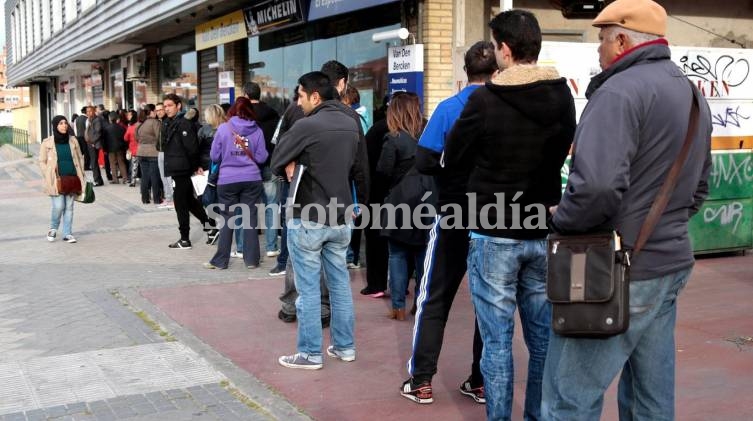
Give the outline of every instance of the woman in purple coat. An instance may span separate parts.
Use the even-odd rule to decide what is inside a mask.
[[[245,265],[250,269],[258,267],[260,260],[260,249],[257,228],[258,218],[256,204],[262,202],[263,185],[260,167],[268,158],[263,133],[255,121],[255,116],[250,102],[245,96],[237,99],[227,114],[229,120],[218,127],[212,145],[210,155],[213,162],[219,162],[219,177],[217,183],[217,190],[221,216],[223,221],[217,251],[214,256],[204,267],[210,269],[224,269],[228,267],[234,228],[239,224],[243,224],[244,243],[243,254]],[[243,218],[234,217],[235,205],[243,205]]]

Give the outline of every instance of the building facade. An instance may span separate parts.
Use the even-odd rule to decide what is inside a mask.
[[[486,23],[503,5],[487,0],[258,0],[250,1],[163,0],[5,0],[5,8],[8,54],[7,77],[10,87],[29,87],[32,113],[22,121],[37,141],[48,134],[50,118],[58,113],[69,116],[90,104],[104,104],[108,109],[137,108],[144,104],[157,102],[165,93],[176,93],[185,98],[188,106],[200,108],[213,103],[231,102],[245,81],[253,80],[261,84],[265,101],[281,111],[289,101],[299,75],[320,68],[321,64],[333,58],[350,67],[352,84],[359,89],[362,104],[372,110],[378,107],[389,90],[388,48],[416,43],[423,45],[423,105],[429,115],[439,101],[457,92],[465,82],[462,69],[464,51],[476,41],[490,38]],[[668,38],[673,45],[740,48],[753,46],[748,29],[753,18],[750,2],[740,2],[720,8],[717,1],[660,0],[670,14]],[[574,11],[579,7],[603,7],[603,1],[513,0],[513,7],[530,9],[539,17],[546,41],[595,42],[597,31],[590,26],[591,15],[564,17],[562,10]],[[393,38],[374,43],[371,36],[407,27],[411,35],[406,39]]]

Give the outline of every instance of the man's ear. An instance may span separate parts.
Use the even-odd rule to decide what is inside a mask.
[[[338,94],[342,94],[344,91],[346,87],[346,79],[344,78],[342,78],[338,80],[337,86],[336,88],[338,92]]]
[[[319,92],[313,91],[309,96],[309,101],[317,104],[322,102]]]

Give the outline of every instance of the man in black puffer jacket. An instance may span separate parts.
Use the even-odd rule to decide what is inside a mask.
[[[189,235],[190,231],[190,220],[189,213],[199,219],[211,240],[219,233],[214,227],[214,222],[207,215],[202,205],[194,195],[191,177],[195,172],[203,172],[199,160],[199,144],[196,131],[192,122],[178,115],[182,107],[181,98],[174,94],[169,94],[164,97],[163,103],[166,116],[162,123],[162,130],[164,142],[162,149],[165,155],[165,175],[171,177],[174,182],[173,200],[179,225],[180,239],[168,247],[175,249],[188,249],[192,247]]]

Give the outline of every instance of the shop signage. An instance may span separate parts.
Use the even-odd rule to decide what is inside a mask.
[[[308,20],[311,21],[341,14],[353,11],[381,5],[398,1],[396,0],[311,0],[309,9]]]
[[[300,0],[266,0],[243,10],[249,35],[257,35],[261,33],[275,30],[304,22],[302,6]]]
[[[218,78],[219,88],[230,88],[234,87],[234,71],[222,71],[218,73]]]
[[[390,95],[398,91],[404,91],[413,92],[417,94],[422,104],[423,100],[424,51],[422,43],[404,46],[390,47],[388,51],[388,86]]]
[[[218,73],[218,88],[219,99],[220,103],[228,103],[233,104],[235,96],[234,83],[234,71],[223,71]]]
[[[247,38],[247,33],[243,13],[241,10],[232,13],[196,26],[195,33],[195,42],[197,51],[213,47],[238,40]]]

